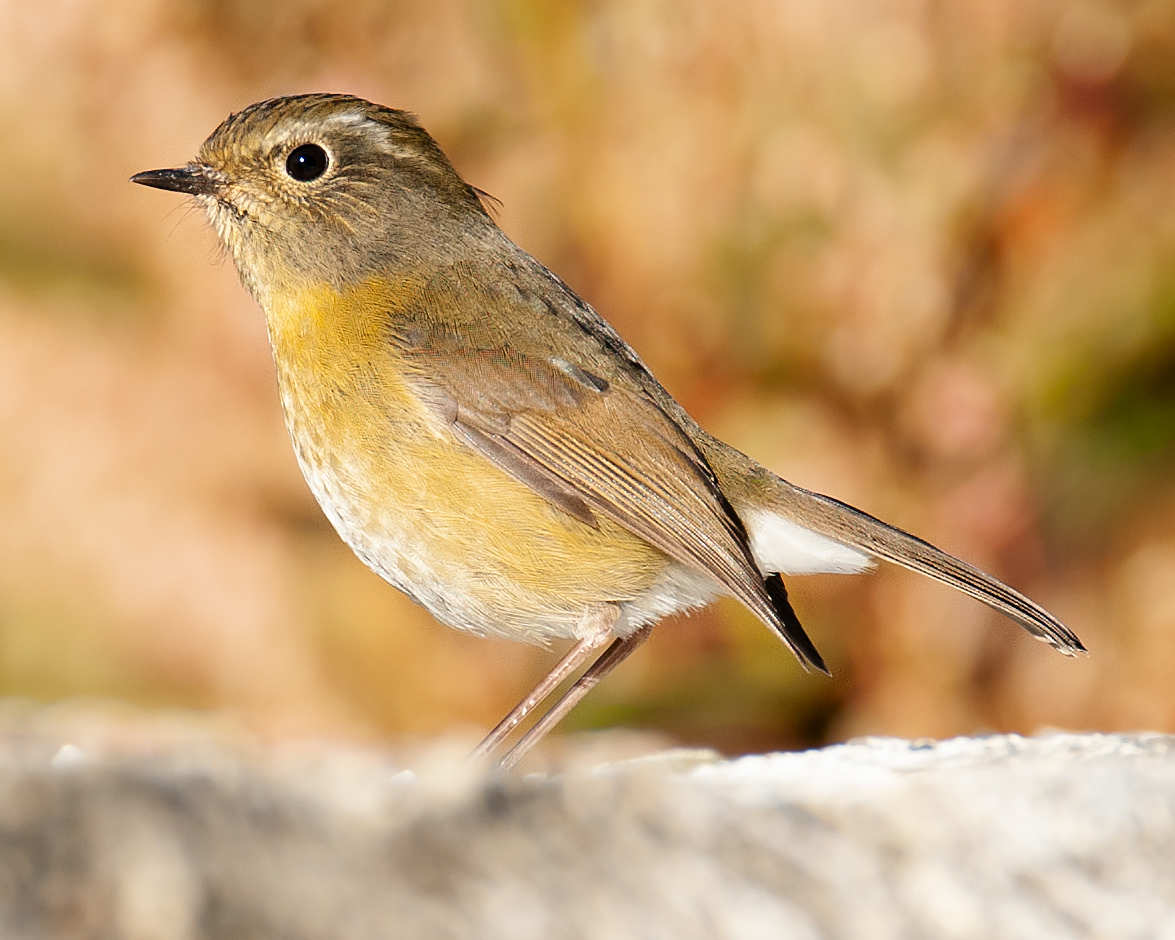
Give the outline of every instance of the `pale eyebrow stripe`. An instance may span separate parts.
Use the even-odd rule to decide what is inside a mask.
[[[364,124],[371,123],[370,118],[360,110],[355,109],[330,114],[325,118],[325,122],[355,127],[360,126]]]

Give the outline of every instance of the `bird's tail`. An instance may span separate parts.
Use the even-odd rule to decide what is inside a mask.
[[[835,499],[805,490],[779,480],[790,491],[786,506],[779,509],[790,521],[871,555],[921,573],[951,586],[1001,612],[1025,628],[1029,633],[1067,655],[1085,651],[1085,647],[1075,633],[1056,617],[1024,595],[983,571],[910,534]]]
[[[782,562],[792,561],[791,571],[862,571],[872,558],[880,558],[923,574],[951,586],[997,610],[1024,627],[1031,635],[1069,656],[1086,650],[1080,639],[1066,625],[1032,600],[981,570],[908,533],[840,501],[790,484],[712,437],[703,442],[704,449],[721,448],[727,452],[714,461],[724,490],[746,523],[756,558],[765,571],[789,571]],[[740,458],[743,466],[733,465],[732,456]],[[810,558],[812,567],[803,567],[803,560]]]

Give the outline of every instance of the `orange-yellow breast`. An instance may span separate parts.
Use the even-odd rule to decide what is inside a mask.
[[[645,621],[689,604],[665,597],[666,580],[682,580],[668,556],[603,517],[596,529],[570,516],[473,450],[420,401],[405,379],[405,364],[387,335],[394,316],[413,302],[417,283],[378,281],[340,294],[329,288],[293,291],[269,298],[266,310],[287,424],[307,482],[341,536],[371,568],[425,605],[442,621],[459,628],[536,642],[575,635],[577,622],[591,606],[616,601],[636,612],[629,620]]]

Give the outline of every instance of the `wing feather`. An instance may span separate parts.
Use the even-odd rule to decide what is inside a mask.
[[[777,611],[776,591],[771,593],[753,559],[744,525],[721,492],[711,467],[691,439],[642,387],[596,376],[592,362],[576,363],[565,350],[557,360],[523,353],[503,339],[473,348],[449,327],[414,321],[408,329],[401,323],[394,340],[412,369],[411,380],[421,398],[470,446],[578,520],[595,525],[594,514],[604,515],[690,568],[709,574],[780,634],[804,664],[826,668],[789,608]]]

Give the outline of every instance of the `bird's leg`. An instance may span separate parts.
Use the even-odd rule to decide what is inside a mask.
[[[613,638],[612,628],[619,616],[619,609],[611,603],[589,611],[583,619],[584,636],[551,671],[480,743],[471,755],[471,760],[480,761],[489,757],[529,713],[548,696],[589,657]]]
[[[651,633],[653,624],[649,624],[627,637],[617,638],[581,677],[556,703],[507,753],[499,762],[498,767],[509,770],[532,748],[606,676],[643,643]]]

